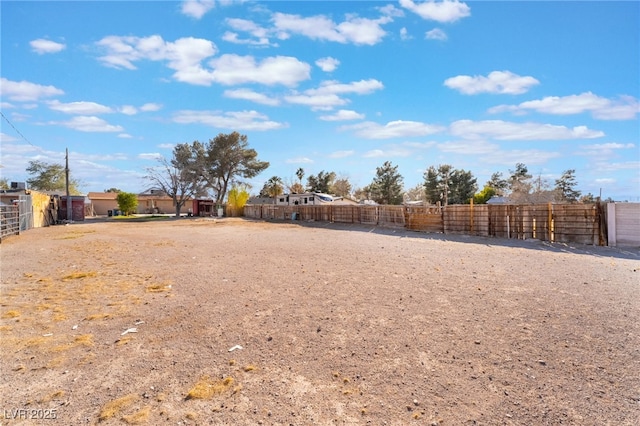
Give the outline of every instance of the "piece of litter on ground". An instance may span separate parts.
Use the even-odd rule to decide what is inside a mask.
[[[72,330],[76,330],[78,327],[78,325],[74,325],[72,328]]]
[[[136,333],[138,332],[137,328],[130,328],[126,330],[120,335],[124,335],[130,333]]]
[[[243,349],[243,347],[239,345],[236,345],[232,347],[227,351],[231,352],[237,349],[239,350]]]
[[[135,325],[140,325],[145,323],[144,321],[138,320],[139,321],[135,322]]]
[[[46,333],[48,334],[44,334],[43,337],[48,337],[53,336],[53,333]]]

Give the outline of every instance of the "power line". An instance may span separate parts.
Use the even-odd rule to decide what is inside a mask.
[[[41,149],[29,141],[11,122],[0,110],[0,114],[4,119],[16,132],[22,139],[35,148],[40,149]]]

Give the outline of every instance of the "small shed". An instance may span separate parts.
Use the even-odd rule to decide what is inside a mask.
[[[85,220],[85,196],[70,196],[71,201],[71,205],[72,211],[71,220],[76,222],[80,222]],[[59,196],[58,209],[58,220],[62,221],[67,220],[67,196]]]

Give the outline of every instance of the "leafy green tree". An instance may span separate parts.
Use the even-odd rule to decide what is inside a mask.
[[[451,165],[445,164],[443,165],[439,165],[438,168],[431,166],[427,170],[424,175],[425,182],[424,183],[425,191],[427,200],[432,204],[434,204],[440,201],[444,205],[448,205],[451,191],[451,176],[454,169]]]
[[[473,198],[474,200],[474,204],[486,204],[495,194],[496,196],[496,190],[492,187],[487,184],[481,191],[475,194],[474,194]]]
[[[508,184],[510,192],[510,197],[513,201],[520,202],[527,202],[533,186],[531,181],[532,175],[528,173],[528,169],[524,163],[516,163],[516,170],[508,170],[511,174],[508,180]]]
[[[424,175],[425,180],[424,185],[426,196],[430,203],[434,204],[441,200],[443,205],[454,204],[465,204],[469,203],[477,189],[477,181],[469,171],[454,169],[452,165],[445,164],[439,165],[437,169],[432,165],[428,168]]]
[[[337,175],[333,172],[326,172],[323,170],[316,175],[312,175],[307,178],[307,188],[310,192],[314,192],[331,194],[333,191],[333,185]]]
[[[449,204],[469,204],[477,189],[477,180],[470,171],[466,171],[462,169],[456,169],[451,173],[450,182],[450,187]]]
[[[398,171],[398,166],[393,166],[391,162],[387,161],[381,166],[376,169],[376,175],[370,185],[372,200],[380,204],[398,205],[403,203],[403,178]]]
[[[255,150],[248,147],[248,137],[237,132],[233,132],[229,134],[219,134],[205,145],[197,142],[196,149],[198,153],[198,161],[201,175],[209,188],[215,192],[216,204],[221,205],[227,193],[229,187],[234,184],[242,184],[244,179],[249,179],[253,178],[269,167],[269,163],[257,159],[258,154]]]
[[[133,193],[123,192],[118,192],[116,199],[118,204],[119,209],[122,211],[125,216],[127,216],[135,212],[137,208],[138,202],[137,195]]]
[[[111,187],[113,188],[105,189],[104,192],[107,193],[118,193],[123,191],[117,188]]]
[[[493,189],[496,196],[504,196],[506,192],[509,187],[509,183],[503,176],[502,172],[496,172],[491,175],[489,180],[485,185],[485,186]]]
[[[204,183],[202,177],[202,173],[201,164],[199,160],[199,147],[195,142],[191,145],[187,143],[179,144],[174,147],[172,159],[168,161],[165,157],[159,159],[160,166],[147,169],[147,175],[144,177],[155,186],[173,199],[176,217],[180,216],[181,208],[185,205],[187,201],[196,196],[204,194]]]
[[[581,192],[575,189],[577,182],[575,176],[575,169],[569,169],[564,171],[561,177],[555,181],[555,189],[559,195],[561,201],[570,202],[575,202],[580,198]]]
[[[26,180],[30,188],[41,191],[66,191],[66,177],[65,168],[63,165],[35,160],[30,162],[26,170],[32,177]],[[76,195],[80,194],[79,189],[80,184],[77,180],[70,178],[69,185],[69,194]]]
[[[0,190],[6,190],[10,189],[10,185],[8,179],[6,178],[0,178]]]

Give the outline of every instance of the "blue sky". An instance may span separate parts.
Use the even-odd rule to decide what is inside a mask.
[[[423,173],[431,165],[447,164],[473,172],[481,188],[493,172],[509,173],[519,161],[552,185],[565,169],[575,169],[580,191],[621,200],[640,201],[640,2],[552,2],[287,1],[239,2],[199,0],[182,2],[172,1],[55,2],[1,1],[1,29],[1,176],[13,181],[27,180],[26,168],[30,159],[64,163],[65,148],[69,148],[71,174],[81,181],[84,193],[114,187],[138,193],[150,185],[143,179],[146,169],[156,165],[158,156],[170,157],[174,144],[213,139],[217,134],[237,131],[248,136],[249,145],[271,166],[252,182],[255,194],[272,175],[295,183],[295,171],[301,166],[308,175],[327,170],[349,179],[355,188],[368,185],[385,160],[397,165],[407,189],[423,182]]]

